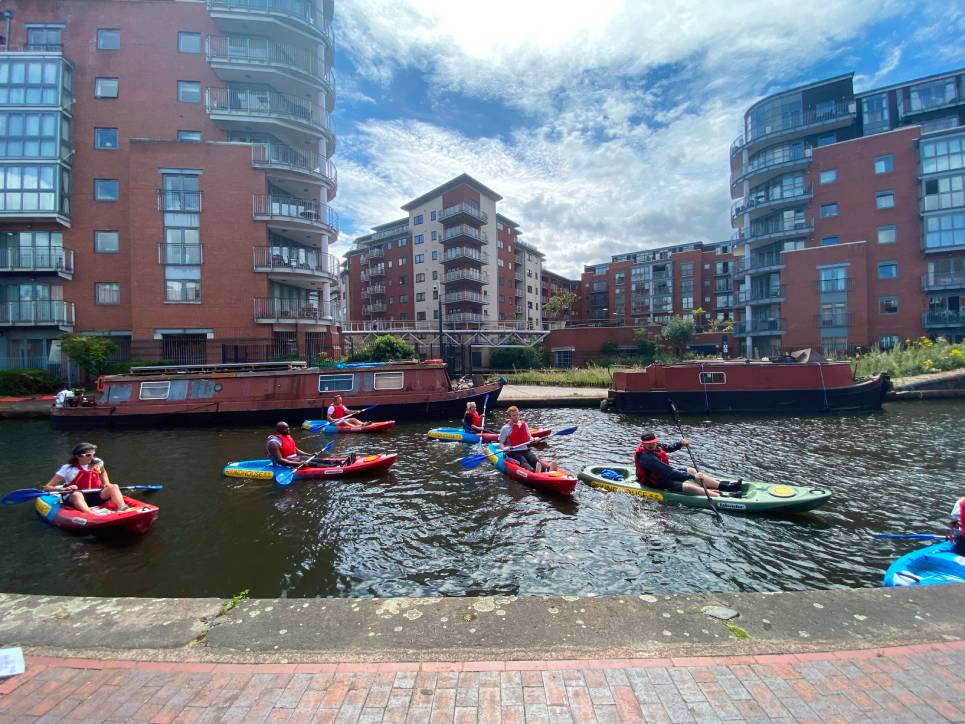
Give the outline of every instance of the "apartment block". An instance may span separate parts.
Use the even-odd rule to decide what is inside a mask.
[[[328,250],[338,235],[338,215],[329,205],[336,193],[333,59],[332,0],[9,0],[9,34],[0,50],[0,339],[1,366],[44,366],[56,356],[55,338],[65,331],[112,337],[120,359],[164,360],[179,363],[219,363],[311,355],[337,347],[338,261]]]

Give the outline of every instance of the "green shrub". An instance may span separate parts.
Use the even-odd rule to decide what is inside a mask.
[[[926,337],[922,337],[917,340],[906,340],[889,350],[860,350],[850,359],[855,376],[867,376],[884,371],[894,378],[926,374],[955,369],[965,368],[965,344],[952,344],[944,338],[939,338],[934,341]]]
[[[338,364],[338,360],[332,358],[326,353],[321,353],[315,356],[311,361],[311,366],[322,368],[333,368]]]
[[[401,339],[391,335],[379,335],[370,343],[345,359],[349,362],[383,362],[395,360],[409,360],[416,359],[417,355],[413,346]]]
[[[490,368],[499,370],[520,369],[532,369],[542,367],[544,362],[541,347],[502,347],[493,349],[490,356]]]
[[[108,375],[123,374],[128,374],[131,367],[143,366],[170,366],[174,365],[173,360],[129,360],[131,361],[109,362],[105,363],[102,368],[102,374]]]
[[[601,345],[600,352],[604,355],[610,357],[619,355],[619,348],[617,344],[613,340],[608,340]]]
[[[37,369],[20,369],[16,370],[0,370],[0,396],[21,396],[45,394],[57,392],[62,388],[62,382],[59,377],[45,370]]]

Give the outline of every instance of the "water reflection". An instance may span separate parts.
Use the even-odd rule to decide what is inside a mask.
[[[97,443],[116,483],[165,483],[164,491],[143,494],[162,508],[150,534],[134,540],[69,535],[39,522],[28,504],[0,509],[8,547],[0,565],[4,591],[37,593],[162,596],[228,596],[247,588],[255,596],[386,596],[508,594],[617,594],[631,592],[766,591],[879,585],[887,563],[914,544],[871,540],[870,532],[939,531],[951,502],[961,494],[963,411],[955,402],[890,404],[883,414],[831,417],[742,417],[682,420],[699,464],[711,470],[738,471],[747,479],[820,485],[835,491],[830,504],[814,513],[783,517],[726,516],[722,530],[708,513],[580,486],[571,500],[559,498],[509,481],[487,464],[467,472],[455,460],[473,450],[459,444],[425,440],[426,424],[405,424],[380,437],[336,436],[333,453],[397,450],[400,460],[382,477],[298,483],[278,492],[270,484],[220,476],[224,462],[260,456],[267,430],[257,427],[100,431],[80,435],[51,430],[45,422],[0,421],[0,452],[9,463],[0,473],[2,491],[45,482],[81,436]],[[549,440],[544,453],[574,472],[589,462],[627,463],[641,429],[653,429],[664,438],[677,437],[672,419],[603,414],[593,409],[529,410],[530,425],[579,428],[576,434]],[[330,438],[314,438],[301,446],[321,446]],[[675,454],[680,465],[689,461],[685,453]]]

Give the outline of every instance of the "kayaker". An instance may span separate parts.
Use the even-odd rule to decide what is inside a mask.
[[[290,433],[290,426],[285,421],[281,421],[276,424],[274,433],[268,436],[266,443],[267,454],[274,464],[291,467],[297,467],[312,454],[299,449],[294,439]]]
[[[661,443],[653,432],[648,431],[641,434],[641,444],[636,447],[634,457],[637,479],[640,485],[674,492],[698,495],[703,495],[704,485],[711,496],[719,496],[721,492],[730,493],[741,491],[741,481],[722,482],[692,467],[682,469],[670,467],[668,454],[689,446],[689,441],[686,437],[675,443]]]
[[[507,457],[528,470],[536,472],[541,472],[545,470],[555,470],[559,467],[556,463],[539,459],[527,446],[533,441],[525,421],[521,418],[519,409],[515,405],[509,407],[507,411],[509,417],[499,434],[499,445]]]
[[[476,410],[476,402],[470,400],[467,404],[463,419],[463,428],[465,432],[481,434],[483,431],[482,420],[479,414]]]
[[[965,556],[965,535],[962,528],[962,520],[965,519],[965,497],[961,497],[954,505],[951,511],[949,525],[951,529],[951,535],[953,543],[953,551],[958,555]]]
[[[95,456],[96,446],[90,443],[82,442],[74,447],[70,460],[57,471],[44,487],[47,490],[61,493],[63,502],[85,513],[91,513],[91,506],[96,506],[108,500],[114,503],[117,512],[124,512],[130,510],[118,486],[110,482],[103,460]]]
[[[342,399],[342,395],[336,395],[332,404],[328,407],[326,418],[328,422],[335,424],[344,424],[354,426],[363,426],[364,423],[351,416],[356,414],[360,411],[355,410],[351,410],[343,405]]]

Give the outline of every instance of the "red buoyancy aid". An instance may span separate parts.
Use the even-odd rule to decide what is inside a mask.
[[[80,491],[91,490],[99,490],[102,486],[102,482],[100,476],[100,466],[99,465],[92,465],[90,470],[86,470],[77,466],[78,473],[70,484],[76,486]]]
[[[334,405],[331,416],[332,420],[337,420],[340,418],[348,417],[349,413],[348,409],[343,405]]]
[[[276,433],[269,436],[267,442],[269,446],[273,442],[279,445],[279,451],[282,458],[294,457],[297,453],[297,447],[294,439],[290,434],[286,435]]]
[[[511,430],[507,441],[510,447],[514,447],[526,444],[530,442],[530,437],[527,426],[524,420],[520,419],[515,425],[510,422]]]
[[[464,416],[463,421],[464,427],[468,432],[472,426],[481,426],[481,417],[477,411],[467,411]]]
[[[655,456],[662,463],[669,465],[669,457],[667,453],[663,448],[659,446],[654,450],[649,449],[641,443],[635,448],[634,457],[634,462],[638,481],[643,485],[662,479],[660,475],[647,470],[641,467],[638,461],[641,452]]]

